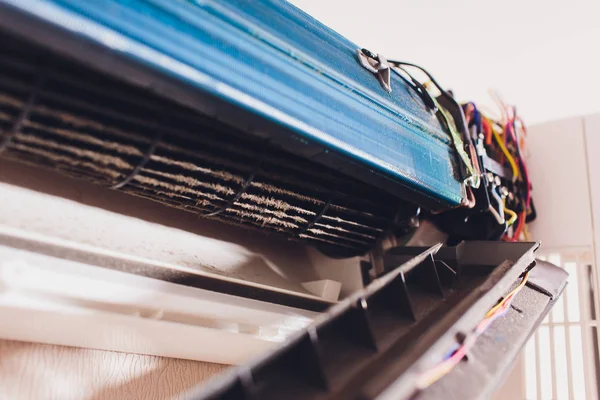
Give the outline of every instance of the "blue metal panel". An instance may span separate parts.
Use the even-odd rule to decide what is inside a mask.
[[[356,58],[357,46],[284,1],[134,0],[0,0],[6,4],[100,44],[137,62],[244,109],[292,130],[308,141],[320,143],[329,150],[350,156],[360,164],[450,206],[460,204],[461,192],[454,152],[449,137],[442,129],[437,119],[399,77],[392,76],[392,93],[386,93],[372,74],[360,66]]]

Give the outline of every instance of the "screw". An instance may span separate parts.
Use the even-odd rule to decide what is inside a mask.
[[[377,59],[378,57],[378,55],[365,48],[363,48],[362,47],[361,52],[368,57],[373,59]]]

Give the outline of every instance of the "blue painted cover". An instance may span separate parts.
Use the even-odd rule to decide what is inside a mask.
[[[374,75],[359,65],[356,54],[357,46],[290,4],[279,0],[34,0],[0,0],[7,5],[102,45],[117,53],[194,87],[291,129],[309,141],[320,143],[330,150],[348,155],[365,167],[378,172],[450,206],[460,204],[461,194],[455,154],[449,137],[436,118],[401,79],[392,74],[392,93],[385,92]]]

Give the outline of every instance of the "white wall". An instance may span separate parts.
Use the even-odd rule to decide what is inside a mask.
[[[589,247],[593,246],[592,213],[590,195],[588,167],[588,159],[586,151],[586,135],[583,118],[579,117],[531,126],[527,139],[528,164],[533,188],[532,196],[539,218],[531,224],[532,239],[542,240],[544,248]]]
[[[489,102],[487,88],[499,89],[509,103],[516,104],[529,124],[600,111],[596,93],[600,90],[600,56],[596,50],[600,36],[600,25],[597,21],[600,11],[600,0],[517,0],[495,1],[467,0],[431,0],[427,1],[389,0],[370,1],[354,0],[290,0],[296,5],[361,46],[383,54],[387,57],[414,61],[429,69],[443,84],[455,90],[459,99]]]
[[[586,117],[584,121],[586,156],[589,172],[590,203],[592,208],[592,213],[590,223],[594,231],[595,244],[599,243],[600,239],[600,114],[596,114],[591,116]],[[600,249],[595,245],[596,255],[596,260],[600,260]]]

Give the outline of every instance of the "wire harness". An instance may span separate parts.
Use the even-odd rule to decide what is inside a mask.
[[[489,327],[493,322],[507,313],[515,297],[523,288],[527,282],[529,277],[529,272],[526,272],[522,280],[516,288],[515,288],[486,313],[484,318],[478,323],[474,329],[463,341],[461,345],[449,352],[446,358],[437,365],[424,373],[418,378],[417,387],[420,390],[425,389],[453,370],[468,354],[475,344],[477,340]]]

